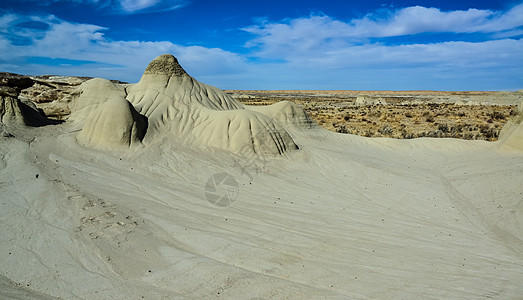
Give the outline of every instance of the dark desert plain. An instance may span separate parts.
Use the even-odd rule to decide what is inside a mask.
[[[519,1],[312,1],[265,1],[261,2],[160,0],[52,0],[5,0],[0,3],[0,263],[0,299],[490,299],[523,299],[523,30],[523,3]]]

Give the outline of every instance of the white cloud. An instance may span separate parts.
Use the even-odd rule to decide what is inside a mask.
[[[317,45],[327,45],[337,47],[371,38],[395,37],[423,33],[496,33],[508,37],[521,34],[519,27],[523,26],[523,3],[522,3],[505,12],[497,12],[489,10],[470,9],[465,11],[456,11],[444,12],[436,8],[427,8],[418,6],[403,8],[398,10],[382,9],[360,19],[356,19],[346,22],[336,20],[328,16],[321,16],[313,15],[306,18],[289,19],[274,23],[265,21],[260,24],[244,28],[244,30],[257,36],[247,43],[248,47],[261,47],[268,56],[290,47],[294,51],[305,51]]]
[[[152,42],[148,41],[116,41],[105,38],[103,32],[108,29],[95,25],[70,23],[51,16],[44,18],[22,16],[13,14],[0,17],[0,32],[9,31],[10,35],[0,34],[0,48],[2,52],[0,59],[0,68],[6,70],[25,74],[50,73],[73,75],[94,76],[133,82],[137,81],[148,63],[157,56],[166,53],[171,53],[178,57],[185,69],[193,75],[228,73],[239,70],[245,61],[236,54],[220,49],[195,46],[187,46],[177,45],[167,41]],[[81,65],[61,66],[40,64],[27,64],[27,58],[36,57],[55,58],[79,61]],[[19,28],[13,25],[26,20],[36,20],[49,25],[47,30],[32,30],[28,28]],[[17,35],[21,35],[32,38],[24,44],[18,45],[11,42]],[[82,61],[91,63],[81,64]]]
[[[427,32],[473,32],[478,31],[477,25],[485,24],[494,13],[488,10],[484,10],[470,9],[466,11],[459,11],[443,12],[436,8],[427,8],[419,6],[414,6],[401,9],[397,11],[387,14],[385,18],[379,15],[370,14],[363,18],[350,22],[350,35],[364,37],[385,37],[406,35]]]
[[[40,5],[46,5],[52,2],[59,2],[66,3],[64,2],[78,3],[95,6],[95,7],[115,13],[133,14],[134,13],[144,13],[173,10],[183,7],[189,4],[189,0],[52,0],[48,1],[34,0],[20,0],[27,2],[36,2]]]
[[[523,40],[511,37],[521,35],[523,23],[523,3],[505,12],[471,9],[464,11],[443,12],[436,8],[410,7],[397,10],[383,9],[359,19],[343,22],[324,15],[312,15],[306,18],[288,19],[272,23],[262,20],[259,24],[242,29],[255,35],[245,45],[252,50],[251,56],[263,60],[284,62],[271,66],[276,72],[269,77],[275,85],[280,81],[292,81],[300,84],[294,88],[305,88],[314,84],[341,88],[372,89],[392,89],[441,88],[463,83],[463,89],[479,89],[522,88],[523,84]],[[469,34],[481,34],[484,40],[480,42],[455,41],[420,44],[415,42],[391,45],[381,38],[413,35],[411,41],[415,41],[415,33],[460,33],[465,37]]]
[[[148,12],[165,11],[177,9],[186,6],[189,2],[182,0],[118,0],[117,4],[123,12],[129,13],[142,12]]]
[[[124,11],[130,12],[139,11],[147,8],[156,6],[160,2],[162,1],[158,0],[120,0],[120,5]]]
[[[275,89],[431,89],[458,90],[478,90],[521,89],[523,85],[523,40],[504,39],[477,43],[465,42],[451,42],[428,44],[399,45],[369,44],[337,48],[317,48],[310,52],[287,56],[285,63],[275,63],[252,66],[249,75],[238,79],[238,84],[261,78],[258,88]]]
[[[13,23],[16,19],[16,16],[11,14],[5,14],[7,15],[0,16],[0,33],[4,33],[4,34],[8,33],[9,25]]]
[[[523,65],[523,40],[504,39],[477,43],[463,42],[449,42],[429,44],[420,44],[389,46],[378,44],[369,44],[334,50],[323,56],[318,55],[309,58],[293,60],[292,64],[300,62],[323,66],[330,69],[349,69],[365,68],[380,70],[399,68],[419,68],[430,67],[442,71],[455,72],[472,71],[487,68],[500,68]],[[493,74],[499,70],[492,70]]]
[[[431,8],[414,7],[372,14],[360,19],[343,22],[324,15],[293,19],[272,23],[265,21],[244,29],[254,35],[247,43],[249,52],[244,54],[233,53],[224,49],[177,45],[168,41],[129,41],[108,39],[103,33],[111,29],[95,25],[70,23],[51,16],[44,17],[9,15],[0,16],[0,69],[25,74],[56,74],[93,76],[136,82],[149,62],[157,56],[166,53],[174,54],[189,73],[198,79],[221,88],[240,89],[467,89],[521,89],[523,85],[523,40],[515,38],[522,30],[521,20],[523,3],[505,12],[478,10],[446,12]],[[423,44],[418,43],[387,45],[379,38],[423,32],[449,32],[482,34],[488,40],[480,42],[455,41]],[[27,57],[44,57],[93,62],[79,65],[61,66],[56,64],[27,63]],[[40,23],[46,26],[17,26],[28,21]],[[154,2],[145,1],[141,5],[150,4]],[[376,38],[374,42],[368,42],[371,37]]]

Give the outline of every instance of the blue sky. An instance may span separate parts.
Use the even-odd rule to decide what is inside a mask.
[[[435,1],[427,0],[407,1],[352,1],[274,0],[256,1],[158,0],[1,0],[0,5],[0,71],[28,74],[48,74],[90,76],[137,82],[148,63],[157,56],[166,53],[174,54],[186,70],[200,81],[225,89],[334,89],[381,90],[518,90],[523,88],[523,1],[504,0],[494,1]]]

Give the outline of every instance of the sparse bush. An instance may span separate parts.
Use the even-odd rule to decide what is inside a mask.
[[[392,129],[389,125],[385,125],[377,131],[379,132],[379,133],[383,135],[388,136],[392,135],[393,131],[393,127]]]
[[[336,129],[336,132],[341,133],[349,133],[349,132],[346,127],[345,125],[341,125],[340,127]]]
[[[499,133],[498,131],[492,128],[487,129],[489,130],[485,130],[484,135],[487,140],[491,140],[498,137]]]
[[[486,115],[490,116],[493,119],[499,120],[504,119],[506,118],[504,114],[503,113],[498,111],[495,111]]]
[[[438,130],[442,131],[443,132],[450,132],[449,128],[447,124],[439,124],[438,126]]]

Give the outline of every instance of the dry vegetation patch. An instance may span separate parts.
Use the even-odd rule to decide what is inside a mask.
[[[243,103],[249,105],[268,105],[282,100],[292,101],[301,105],[318,124],[327,129],[337,132],[355,134],[368,137],[388,137],[402,139],[422,137],[453,138],[496,141],[502,128],[510,118],[518,113],[517,104],[521,96],[516,93],[484,92],[436,92],[432,91],[422,92],[418,91],[400,92],[365,92],[369,104],[361,105],[361,92],[323,91],[228,91],[236,98]]]

